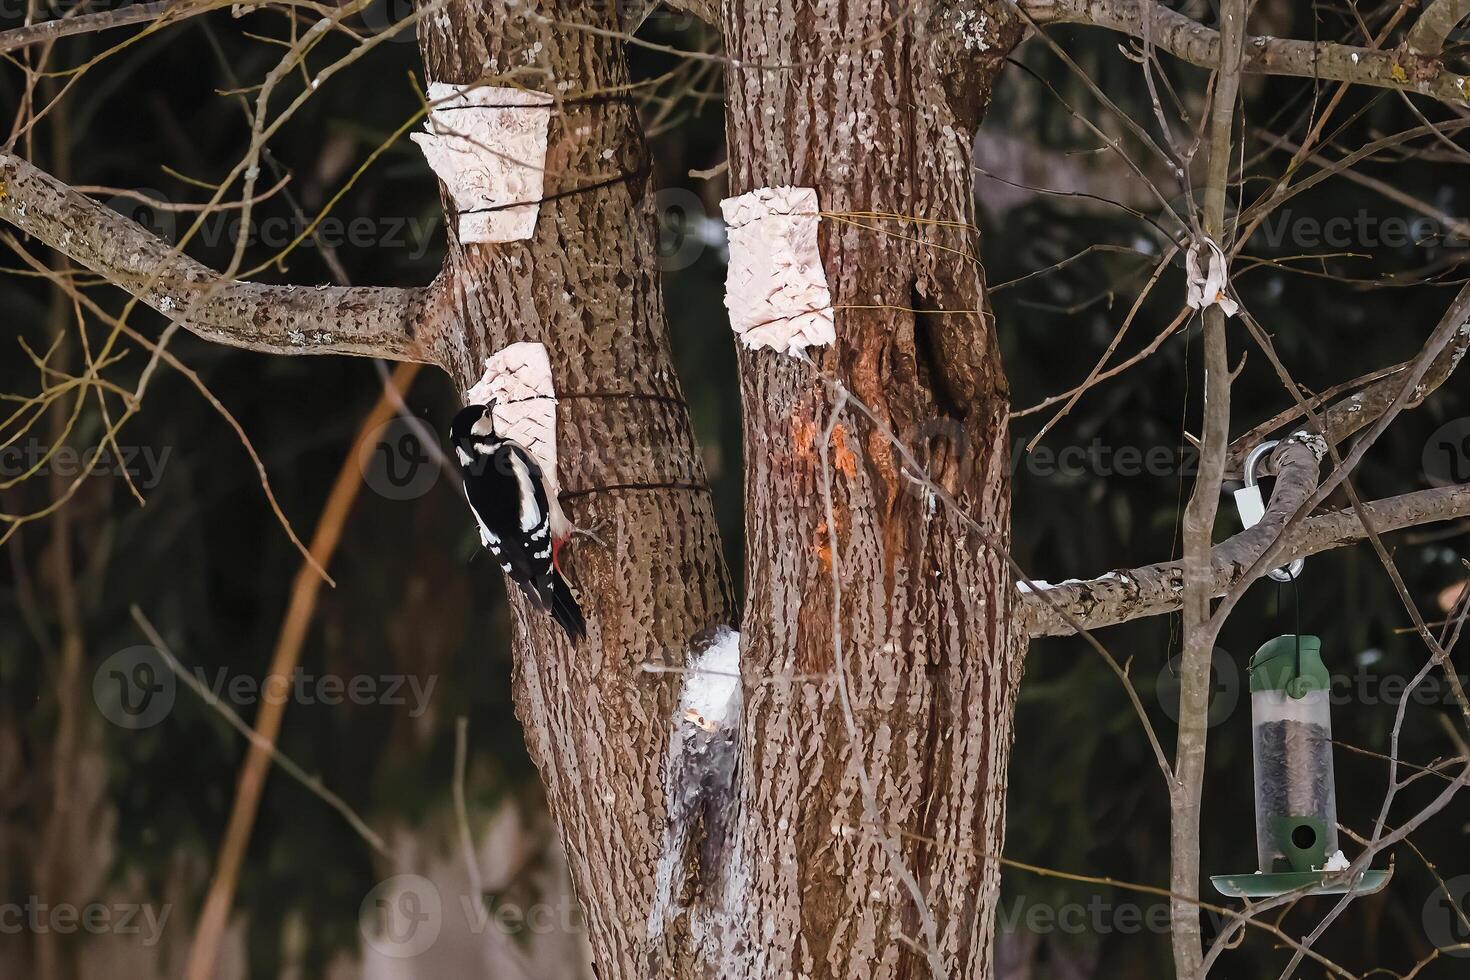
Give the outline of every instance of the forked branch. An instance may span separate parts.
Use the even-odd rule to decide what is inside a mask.
[[[1248,576],[1263,557],[1277,565],[1364,539],[1370,534],[1354,511],[1303,519],[1304,505],[1320,503],[1318,463],[1327,455],[1327,449],[1396,411],[1395,404],[1403,397],[1402,408],[1416,407],[1447,379],[1470,350],[1470,289],[1467,285],[1445,313],[1419,358],[1360,379],[1361,389],[1317,414],[1323,432],[1300,431],[1283,441],[1262,470],[1278,477],[1266,514],[1257,525],[1213,547],[1210,554],[1213,596],[1221,596]],[[1169,612],[1181,607],[1184,582],[1183,562],[1173,561],[1112,573],[1090,580],[1073,580],[1022,596],[1022,613],[1030,636],[1067,635],[1075,631],[1058,610],[1067,612],[1086,630]],[[1402,495],[1365,505],[1368,521],[1379,531],[1391,531],[1470,515],[1470,486],[1456,486]],[[1233,452],[1245,452],[1291,418],[1289,413],[1253,430],[1231,447]]]
[[[1337,445],[1383,415],[1400,392],[1404,373],[1411,368],[1412,362],[1406,361],[1351,382],[1343,390],[1353,393],[1321,411],[1320,419],[1330,442]],[[1418,408],[1448,378],[1470,349],[1470,324],[1451,343],[1437,355],[1405,404],[1404,409]],[[1300,406],[1295,406],[1239,437],[1232,443],[1227,464],[1227,476],[1236,480],[1242,477],[1242,464],[1247,454],[1272,432],[1301,419],[1304,414]],[[1264,475],[1275,473],[1269,461],[1260,472]]]
[[[131,220],[77,192],[19,157],[0,153],[0,218],[121,288],[164,315],[181,318],[182,326],[207,340],[263,352],[286,354],[348,354],[436,364],[443,363],[437,289],[275,285],[222,280],[220,276]]]
[[[1065,583],[1047,589],[1047,596],[1072,613],[1084,628],[1093,629],[1169,612],[1179,607],[1183,578],[1183,562],[1173,561],[1113,573],[1099,579]],[[1379,532],[1389,532],[1470,516],[1470,486],[1458,485],[1413,492],[1364,504],[1369,517]],[[1313,517],[1288,527],[1283,533],[1282,564],[1365,540],[1367,532],[1355,511],[1350,508]],[[1216,545],[1212,559],[1214,597],[1223,596],[1240,581],[1264,546],[1257,526]],[[1022,596],[1028,629],[1031,636],[1070,635],[1074,631],[1036,595]]]

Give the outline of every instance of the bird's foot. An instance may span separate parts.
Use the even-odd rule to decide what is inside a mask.
[[[598,530],[603,526],[601,521],[590,528],[584,528],[573,525],[570,526],[568,540],[580,537],[590,539],[605,549],[609,548],[607,542],[598,534]]]

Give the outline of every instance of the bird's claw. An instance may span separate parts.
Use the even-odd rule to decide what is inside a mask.
[[[583,528],[572,525],[570,528],[570,538],[584,537],[592,540],[605,549],[609,547],[606,541],[597,533],[597,529],[601,527],[600,523],[590,528]]]

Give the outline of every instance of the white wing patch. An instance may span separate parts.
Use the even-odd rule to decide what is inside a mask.
[[[528,468],[518,453],[511,452],[509,456],[513,471],[520,485],[520,498],[521,502],[520,525],[522,531],[531,532],[543,523],[544,517],[541,513],[536,500],[535,483]]]
[[[460,446],[456,445],[455,450],[461,464],[467,466],[472,463],[472,457]]]

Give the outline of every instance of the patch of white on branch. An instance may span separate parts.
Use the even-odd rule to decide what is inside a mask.
[[[1327,441],[1321,434],[1307,430],[1298,430],[1289,437],[1291,441],[1298,442],[1310,451],[1319,463],[1328,456],[1329,448]]]
[[[1055,584],[1045,580],[1034,579],[1029,582],[1022,580],[1016,580],[1015,585],[1020,594],[1029,594],[1033,592],[1048,591],[1060,587],[1076,585],[1091,585],[1115,580],[1123,584],[1129,584],[1133,581],[1126,573],[1115,571],[1110,571],[1091,579],[1071,578]]]
[[[707,866],[720,852],[725,830],[724,815],[737,758],[737,738],[742,706],[740,679],[740,632],[721,626],[703,647],[686,656],[680,698],[674,714],[664,780],[666,816],[665,836],[655,874],[655,893],[647,924],[649,938],[661,937],[669,921],[683,911],[676,903],[685,879],[692,871],[709,878],[716,869]],[[691,841],[691,833],[697,825],[704,833],[703,841]],[[698,843],[703,856],[690,867]]]
[[[552,96],[542,93],[511,88],[458,86],[435,82],[429,85],[428,96],[432,108],[423,133],[412,134],[434,172],[443,180],[459,214],[457,226],[461,243],[492,243],[527,239],[533,235],[542,197]]]
[[[1458,327],[1457,336],[1458,338],[1452,351],[1451,358],[1450,371],[1454,371],[1470,347],[1470,320]]]
[[[1201,310],[1217,304],[1227,317],[1235,316],[1238,311],[1238,305],[1229,295],[1228,263],[1221,249],[1213,241],[1206,239],[1205,243],[1209,252],[1206,272],[1201,271],[1199,242],[1190,243],[1186,256],[1187,286],[1186,302],[1192,309]]]
[[[729,261],[725,300],[733,329],[748,348],[766,348],[793,354],[812,346],[831,345],[835,340],[835,325],[830,290],[818,247],[819,205],[815,188],[761,188],[720,203],[729,231]]]
[[[557,400],[546,347],[542,343],[518,342],[507,346],[485,359],[485,371],[480,380],[465,392],[465,404],[495,404],[494,415],[497,433],[518,443],[533,455],[554,490],[558,488],[556,426]]]

